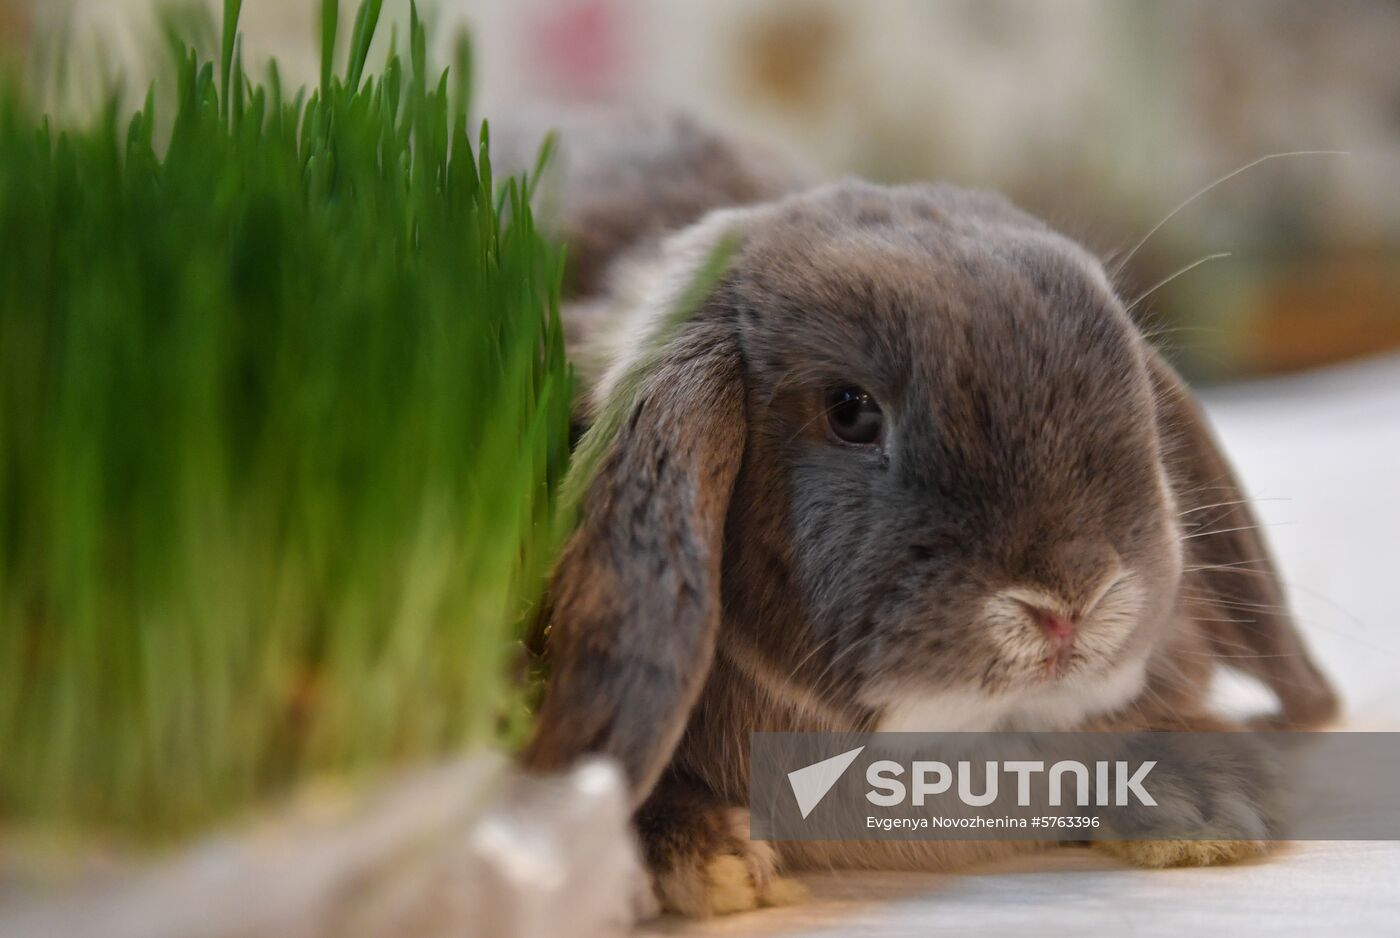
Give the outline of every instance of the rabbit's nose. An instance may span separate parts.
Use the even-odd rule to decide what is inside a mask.
[[[1057,610],[1033,603],[1023,602],[1022,605],[1033,620],[1050,639],[1058,644],[1068,644],[1073,638],[1078,622],[1077,617],[1068,616]]]

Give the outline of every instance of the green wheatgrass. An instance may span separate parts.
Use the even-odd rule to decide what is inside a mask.
[[[12,87],[0,93],[0,825],[160,838],[188,833],[315,774],[365,771],[479,743],[511,743],[525,722],[517,646],[556,543],[555,486],[567,463],[569,382],[557,312],[561,257],[534,228],[524,181],[492,182],[485,124],[475,149],[465,116],[466,74],[430,71],[423,28],[414,11],[406,57],[392,50],[378,75],[365,72],[381,2],[359,4],[343,69],[334,69],[339,6],[323,2],[321,87],[293,94],[244,73],[237,37],[239,2],[227,0],[218,63],[178,44],[178,79],[133,115],[114,105],[85,127],[57,130]],[[155,99],[174,99],[177,110],[156,139]]]

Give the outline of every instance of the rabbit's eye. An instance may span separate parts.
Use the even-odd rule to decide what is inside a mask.
[[[838,439],[851,444],[866,445],[877,443],[881,435],[883,416],[879,405],[872,396],[859,387],[845,386],[829,390],[826,395],[825,406],[829,428]]]

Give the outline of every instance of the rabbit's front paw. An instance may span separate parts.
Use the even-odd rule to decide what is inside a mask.
[[[807,894],[799,883],[776,875],[777,857],[771,844],[749,839],[749,813],[745,808],[691,807],[689,812],[662,818],[655,812],[640,825],[655,894],[664,911],[697,917],[725,914],[800,901]]]
[[[1279,795],[1278,767],[1264,749],[1247,745],[1247,738],[1202,737],[1157,741],[1157,754],[1165,761],[1155,770],[1155,803],[1115,811],[1106,827],[1107,839],[1097,841],[1096,846],[1140,866],[1152,868],[1217,865],[1252,858],[1268,852],[1279,833],[1278,799]]]
[[[1259,856],[1267,852],[1269,848],[1268,842],[1255,840],[1158,840],[1114,841],[1096,841],[1095,846],[1139,866],[1153,868],[1210,866],[1235,862]]]

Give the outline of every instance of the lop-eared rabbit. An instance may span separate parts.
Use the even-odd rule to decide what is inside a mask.
[[[661,905],[697,916],[786,901],[792,893],[782,871],[814,865],[946,869],[1037,846],[1032,842],[764,843],[748,839],[748,739],[751,731],[982,730],[1221,730],[1234,725],[1208,709],[1206,683],[1216,667],[1240,668],[1277,695],[1273,727],[1312,728],[1333,716],[1337,699],[1301,643],[1250,505],[1186,386],[1137,328],[1099,258],[995,194],[946,184],[876,185],[854,180],[812,185],[765,152],[740,146],[683,118],[576,121],[564,127],[559,164],[543,205],[570,251],[566,331],[583,379],[577,420],[601,424],[580,490],[579,522],[553,572],[540,632],[551,675],[525,763],[548,770],[591,752],[617,760],[632,789],[639,835]],[[1260,839],[1119,842],[1102,845],[1146,866],[1221,863],[1266,849]],[[718,273],[701,274],[720,251]]]

